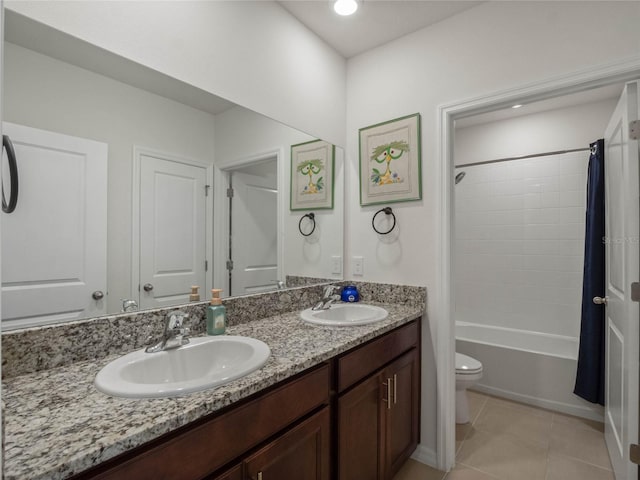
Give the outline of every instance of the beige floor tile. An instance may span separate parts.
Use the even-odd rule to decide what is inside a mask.
[[[470,423],[465,424],[456,424],[456,453],[458,452],[468,434],[474,429],[473,425]]]
[[[496,405],[518,410],[526,412],[534,415],[551,419],[553,416],[553,412],[543,409],[506,399],[495,397],[490,396],[488,399],[487,405]]]
[[[611,466],[603,434],[599,432],[590,431],[584,428],[575,426],[568,424],[554,423],[552,427],[550,446],[550,454],[554,454],[572,457],[583,461],[587,463],[605,468],[611,470]]]
[[[395,476],[393,480],[441,480],[445,477],[445,472],[442,472],[412,459],[409,459]]]
[[[481,393],[470,390],[467,390],[467,395],[469,407],[470,423],[473,423],[478,416],[482,409],[486,404],[489,397]]]
[[[458,462],[495,476],[503,480],[544,480],[547,466],[547,449],[536,445],[509,434],[488,432],[475,430],[472,435],[467,436],[457,456]]]
[[[573,459],[567,457],[553,456],[549,456],[548,467],[547,480],[615,480],[613,472]]]
[[[552,417],[540,416],[534,413],[529,409],[526,410],[516,409],[493,403],[489,403],[482,411],[479,416],[474,425],[475,429],[496,433],[504,433],[512,435],[525,441],[532,442],[546,448],[549,444],[552,422]]]
[[[498,477],[493,476],[486,473],[481,472],[465,465],[457,465],[454,469],[448,473],[444,480],[496,480]]]
[[[558,413],[554,413],[553,418],[553,422],[556,423],[568,424],[573,426],[587,429],[591,431],[597,432],[604,433],[604,423],[579,417]]]

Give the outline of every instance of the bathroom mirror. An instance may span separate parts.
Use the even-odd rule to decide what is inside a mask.
[[[341,279],[343,223],[343,150],[335,148],[334,209],[315,212],[316,232],[306,238],[297,227],[304,212],[289,211],[290,147],[316,138],[199,89],[47,27],[9,10],[5,10],[4,131],[12,137],[17,154],[26,159],[20,165],[20,195],[14,215],[2,214],[2,306],[3,330],[136,310],[188,303],[191,285],[199,286],[202,301],[214,286],[235,295],[264,291],[318,281]]]

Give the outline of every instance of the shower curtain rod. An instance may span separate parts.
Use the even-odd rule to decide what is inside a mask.
[[[559,154],[570,153],[584,151],[590,151],[590,147],[583,147],[585,148],[570,149],[566,150],[554,151],[527,155],[511,157],[497,159],[456,165],[455,168],[459,168],[504,162],[508,161],[525,159],[539,157],[554,155]]]

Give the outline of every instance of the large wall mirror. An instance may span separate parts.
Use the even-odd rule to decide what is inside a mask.
[[[301,235],[300,224],[309,233],[305,211],[290,211],[291,146],[317,140],[310,135],[47,27],[7,9],[5,14],[3,130],[11,139],[18,158],[19,196],[15,212],[2,215],[2,329],[10,329],[186,303],[190,300],[191,286],[199,286],[202,301],[208,299],[209,288],[216,287],[233,296],[284,288],[295,283],[342,279],[343,233],[343,150],[336,147],[333,174],[333,208],[314,211],[315,230],[309,236]],[[5,181],[6,195],[11,186]]]

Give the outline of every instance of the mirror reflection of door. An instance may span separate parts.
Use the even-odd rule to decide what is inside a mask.
[[[229,295],[239,295],[262,292],[276,289],[278,284],[278,204],[277,159],[276,157],[228,171],[229,187],[228,201],[229,221],[229,259],[227,263],[229,278]]]
[[[139,235],[139,308],[156,308],[189,302],[190,286],[197,285],[203,289],[207,286],[206,279],[207,260],[206,253],[206,232],[211,229],[206,222],[207,171],[205,167],[181,162],[170,156],[155,152],[139,154],[140,177]]]
[[[107,291],[107,144],[91,140],[5,122],[2,129],[12,140],[17,159],[19,188],[18,203],[11,214],[2,213],[2,313],[3,329],[74,320],[106,313]]]

